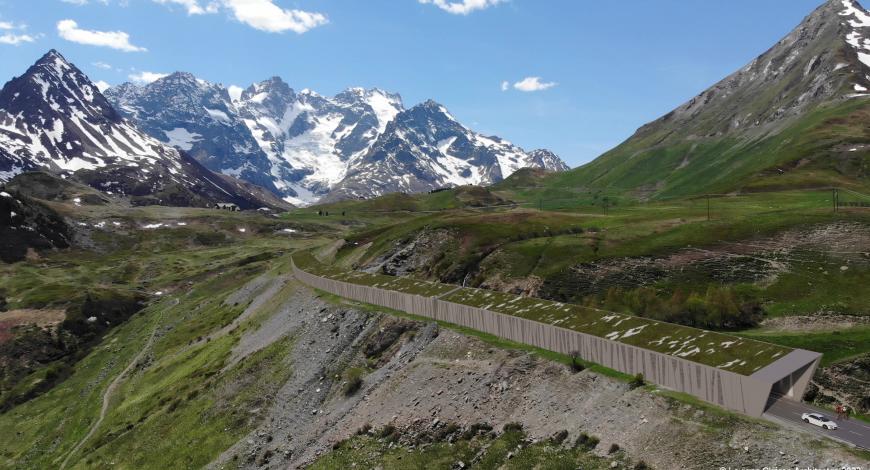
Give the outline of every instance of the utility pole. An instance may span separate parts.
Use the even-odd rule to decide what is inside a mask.
[[[706,196],[707,208],[707,220],[710,221],[711,219],[711,214],[710,199],[710,195],[708,195]]]
[[[838,198],[837,190],[836,188],[832,188],[832,200],[834,213],[838,211],[838,203],[837,196]]]

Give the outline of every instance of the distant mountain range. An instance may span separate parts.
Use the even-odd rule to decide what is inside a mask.
[[[554,170],[568,169],[559,158],[545,150],[528,153],[496,137],[483,137],[458,124],[442,106],[428,102],[405,111],[400,96],[373,89],[351,88],[329,99],[307,90],[297,93],[278,77],[253,85],[234,98],[224,86],[212,84],[186,73],[176,73],[141,87],[126,83],[103,93],[59,52],[52,50],[22,75],[8,82],[0,93],[0,183],[22,172],[41,169],[90,185],[109,194],[127,197],[135,204],[187,205],[202,206],[218,202],[233,202],[244,208],[311,204],[322,199],[365,198],[398,191],[417,192],[465,184],[495,183],[520,168],[530,166]]]
[[[569,169],[555,154],[544,150],[528,152],[497,137],[487,137],[474,132],[457,122],[442,105],[430,101],[405,110],[400,96],[377,89],[350,88],[333,97],[325,97],[309,90],[295,91],[278,76],[253,85],[232,98],[226,88],[197,78],[190,74],[178,72],[142,87],[127,83],[107,90],[105,95],[118,111],[154,138],[187,152],[212,171],[236,177],[268,189],[289,202],[303,205],[325,200],[372,197],[392,192],[417,192],[468,184],[486,185],[498,182],[520,168],[531,167],[560,171]]]
[[[0,92],[0,182],[8,181],[17,174],[30,170],[45,169],[63,177],[77,180],[110,194],[129,198],[132,203],[142,205],[206,206],[217,201],[232,202],[243,208],[278,207],[286,204],[259,188],[244,182],[211,172],[190,156],[149,136],[119,114],[86,76],[53,49],[20,76],[7,83]]]
[[[548,177],[541,184],[550,188],[603,188],[641,198],[655,198],[690,195],[710,192],[757,191],[775,189],[838,186],[866,188],[870,179],[870,76],[870,14],[855,0],[828,0],[810,15],[794,30],[767,51],[739,70],[661,118],[640,128],[631,138],[589,164],[565,173]]]

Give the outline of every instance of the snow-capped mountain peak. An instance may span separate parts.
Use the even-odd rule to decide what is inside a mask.
[[[7,156],[7,172],[14,173],[11,167],[25,169],[24,163],[29,162],[29,166],[44,166],[59,170],[73,171],[99,168],[122,161],[131,166],[148,166],[172,156],[162,148],[159,142],[141,133],[121,117],[92,82],[57,51],[52,50],[29,68],[25,74],[10,81],[0,92],[0,145]],[[21,165],[8,164],[12,160],[18,161]]]
[[[401,95],[389,93],[377,88],[366,89],[359,87],[354,87],[346,90],[335,97],[336,104],[344,104],[352,106],[356,104],[360,104],[368,107],[374,114],[378,121],[378,132],[383,133],[388,123],[395,119],[396,115],[404,109]]]
[[[156,138],[188,151],[211,170],[242,178],[268,188],[289,202],[300,205],[312,204],[337,189],[358,183],[344,183],[349,178],[359,179],[359,168],[379,158],[372,154],[392,140],[411,139],[409,154],[402,157],[428,162],[424,171],[402,176],[403,184],[390,184],[386,180],[367,185],[371,190],[353,189],[353,196],[370,196],[390,191],[415,191],[462,184],[484,184],[496,181],[522,167],[538,161],[511,144],[496,137],[484,137],[462,126],[443,105],[430,100],[406,110],[400,95],[377,88],[351,87],[330,98],[307,89],[297,92],[278,76],[249,86],[234,101],[222,86],[209,84],[188,75],[169,76],[141,89],[124,85],[106,93],[128,117],[137,121]],[[402,166],[383,163],[381,170],[387,173],[399,172]],[[561,169],[564,165],[553,164],[550,169]],[[338,194],[352,194],[342,189]]]
[[[850,0],[840,0],[843,8],[839,13],[842,18],[847,20],[848,25],[850,29],[846,36],[846,41],[848,45],[855,49],[857,55],[860,62],[866,67],[870,68],[870,33],[870,15],[861,5],[854,1]],[[856,84],[853,88],[855,91],[864,92],[868,91],[864,85],[860,84]]]
[[[295,93],[293,89],[280,78],[276,76],[261,82],[253,84],[243,91],[239,100],[243,102],[250,102],[261,103],[270,97],[294,97]]]
[[[226,88],[200,79],[187,72],[177,72],[141,87],[126,84],[106,90],[106,95],[125,116],[133,120],[150,135],[164,143],[189,153],[208,168],[227,175],[243,179],[273,191],[278,191],[268,174],[271,166],[266,156],[243,122],[238,117],[237,104],[233,103]]]
[[[566,165],[552,153],[544,151],[529,153],[498,137],[488,137],[475,132],[461,124],[443,105],[433,100],[428,100],[397,115],[367,153],[356,160],[343,181],[332,190],[327,200],[372,197],[395,191],[418,192],[459,185],[486,185],[499,181],[521,168],[531,166],[557,171],[567,169]]]
[[[42,169],[75,179],[110,194],[129,197],[134,204],[205,205],[219,200],[233,202],[243,207],[261,207],[265,203],[243,184],[211,173],[190,156],[166,145],[142,131],[133,123],[123,118],[90,80],[77,68],[56,51],[52,50],[33,65],[21,76],[13,79],[0,90],[0,180],[7,181],[22,171]],[[159,90],[170,89],[172,98],[181,103],[189,104],[189,90],[205,87],[189,75],[177,74],[153,86]],[[118,90],[123,99],[132,99],[143,91],[127,86]],[[140,116],[151,113],[147,108],[133,107]],[[186,93],[175,93],[179,83],[185,84]]]
[[[80,71],[71,64],[56,50],[52,49],[34,64],[17,82],[15,91],[10,90],[4,98],[4,109],[9,112],[16,113],[29,110],[33,99],[39,98],[48,101],[53,111],[68,110],[74,107],[78,109],[103,115],[111,120],[120,120],[120,116],[115,113],[111,106],[103,97],[95,85]]]
[[[278,77],[250,86],[236,103],[240,117],[269,159],[272,167],[269,173],[274,177],[276,186],[287,200],[297,204],[312,203],[325,194],[346,175],[349,163],[365,152],[402,109],[401,97],[376,89],[350,88],[330,99],[308,89],[297,93]]]

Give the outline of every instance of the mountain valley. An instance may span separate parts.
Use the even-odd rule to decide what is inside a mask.
[[[434,99],[408,106],[399,95],[374,88],[349,88],[332,97],[294,88],[277,76],[239,90],[177,71],[144,84],[123,83],[103,90],[55,49],[0,90],[0,436],[0,468],[418,469],[483,470],[563,469],[870,468],[870,61],[870,13],[855,0],[828,0],[760,57],[589,163],[572,169],[551,150],[526,150],[502,138],[474,132]],[[802,413],[829,415],[839,428],[813,426]],[[204,10],[188,10],[188,20],[207,20],[207,4],[192,2]],[[501,97],[531,85],[503,83]],[[129,5],[78,5],[128,12]]]

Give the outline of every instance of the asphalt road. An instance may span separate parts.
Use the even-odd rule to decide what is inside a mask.
[[[775,421],[780,421],[786,424],[795,426],[801,429],[848,443],[870,451],[870,425],[854,418],[847,420],[836,420],[836,414],[832,412],[803,403],[785,399],[779,399],[772,404],[765,413],[764,416]],[[826,430],[814,425],[804,423],[800,417],[805,413],[813,413],[813,412],[822,414],[837,423],[839,427],[837,430]]]

